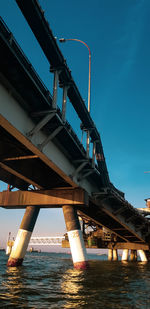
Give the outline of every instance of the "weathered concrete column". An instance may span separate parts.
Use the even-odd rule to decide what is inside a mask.
[[[142,262],[147,262],[148,261],[144,250],[138,250],[139,255]]]
[[[113,249],[113,259],[114,261],[118,261],[118,254],[117,249]]]
[[[108,249],[108,260],[111,261],[112,261],[113,257],[113,250],[112,249]]]
[[[122,261],[127,261],[128,259],[129,249],[124,249],[122,255]]]
[[[134,250],[131,249],[130,257],[130,261],[136,261],[137,259],[137,252],[138,251]]]
[[[37,217],[39,213],[40,208],[36,206],[27,206],[26,209],[25,213],[23,218],[13,247],[9,258],[8,261],[7,266],[13,266],[11,267],[23,265],[22,264],[23,260],[26,253],[27,248],[31,237],[32,232],[36,222]]]
[[[80,225],[78,218],[76,209],[72,206],[63,206],[63,211],[66,225],[70,246],[73,262],[75,268],[80,269],[84,269],[88,268],[88,262],[86,250],[83,238],[83,235],[81,230]]]

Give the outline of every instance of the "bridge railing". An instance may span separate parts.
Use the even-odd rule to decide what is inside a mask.
[[[13,49],[15,52],[19,57],[24,65],[29,70],[30,74],[34,80],[35,80],[38,85],[40,89],[47,98],[50,105],[51,105],[52,99],[52,97],[49,90],[48,89],[45,85],[40,77],[25,54],[24,52],[16,40],[12,33],[9,29],[4,21],[0,15],[0,25],[1,31],[10,44],[12,45]]]

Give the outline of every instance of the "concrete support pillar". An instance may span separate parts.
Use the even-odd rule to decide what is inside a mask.
[[[14,267],[22,265],[23,260],[26,253],[27,248],[29,243],[32,232],[36,222],[37,217],[39,213],[40,208],[36,206],[27,206],[26,209],[25,213],[20,226],[18,233],[13,246],[12,249],[10,256],[8,260],[7,266],[11,266]]]
[[[79,222],[76,209],[72,206],[63,206],[63,211],[69,240],[70,246],[73,262],[75,268],[80,269],[86,269],[88,266],[87,255],[82,233]]]
[[[127,261],[128,259],[129,249],[124,249],[122,255],[122,261]]]
[[[108,249],[108,260],[111,261],[113,260],[113,250],[112,249]]]
[[[117,249],[113,249],[113,259],[114,261],[118,261],[118,254]]]
[[[137,251],[135,250],[131,250],[130,257],[130,261],[136,261],[137,259]]]
[[[147,262],[148,261],[144,250],[138,250],[139,255],[142,262]]]

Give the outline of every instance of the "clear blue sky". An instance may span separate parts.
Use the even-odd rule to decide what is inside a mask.
[[[53,33],[55,37],[77,38],[86,42],[90,47],[92,54],[92,75],[91,114],[101,135],[105,155],[111,181],[119,189],[125,192],[126,199],[136,207],[145,207],[144,199],[150,196],[150,175],[143,172],[150,170],[150,145],[149,141],[150,95],[150,29],[149,25],[150,7],[150,0],[72,0],[59,1],[39,0]],[[49,65],[45,57],[17,5],[15,0],[0,0],[0,7],[1,15],[32,64],[48,88],[52,91],[52,76],[49,72]],[[82,44],[75,42],[68,42],[59,46],[72,72],[73,77],[83,98],[87,101],[88,71],[88,50]],[[61,210],[41,210],[37,223],[34,234],[39,235],[51,235],[64,232],[65,226]],[[16,234],[23,214],[21,210],[8,211],[0,209],[1,216],[0,233],[0,238],[5,240],[9,230]],[[75,116],[68,118],[72,112],[69,101],[67,117],[78,133],[79,122]],[[59,97],[59,104],[61,104],[61,91]]]

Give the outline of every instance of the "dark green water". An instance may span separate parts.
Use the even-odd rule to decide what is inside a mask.
[[[144,264],[140,262],[135,263],[131,262],[126,263],[116,262],[109,262],[104,260],[99,256],[91,255],[90,267],[87,271],[77,270],[73,269],[72,263],[70,255],[55,253],[37,253],[27,254],[22,267],[16,268],[6,268],[7,257],[4,252],[0,252],[0,308],[50,308],[54,309],[59,308],[71,309],[75,308],[80,309],[84,308],[91,309],[103,308],[110,309],[133,308],[150,309],[150,264]]]

